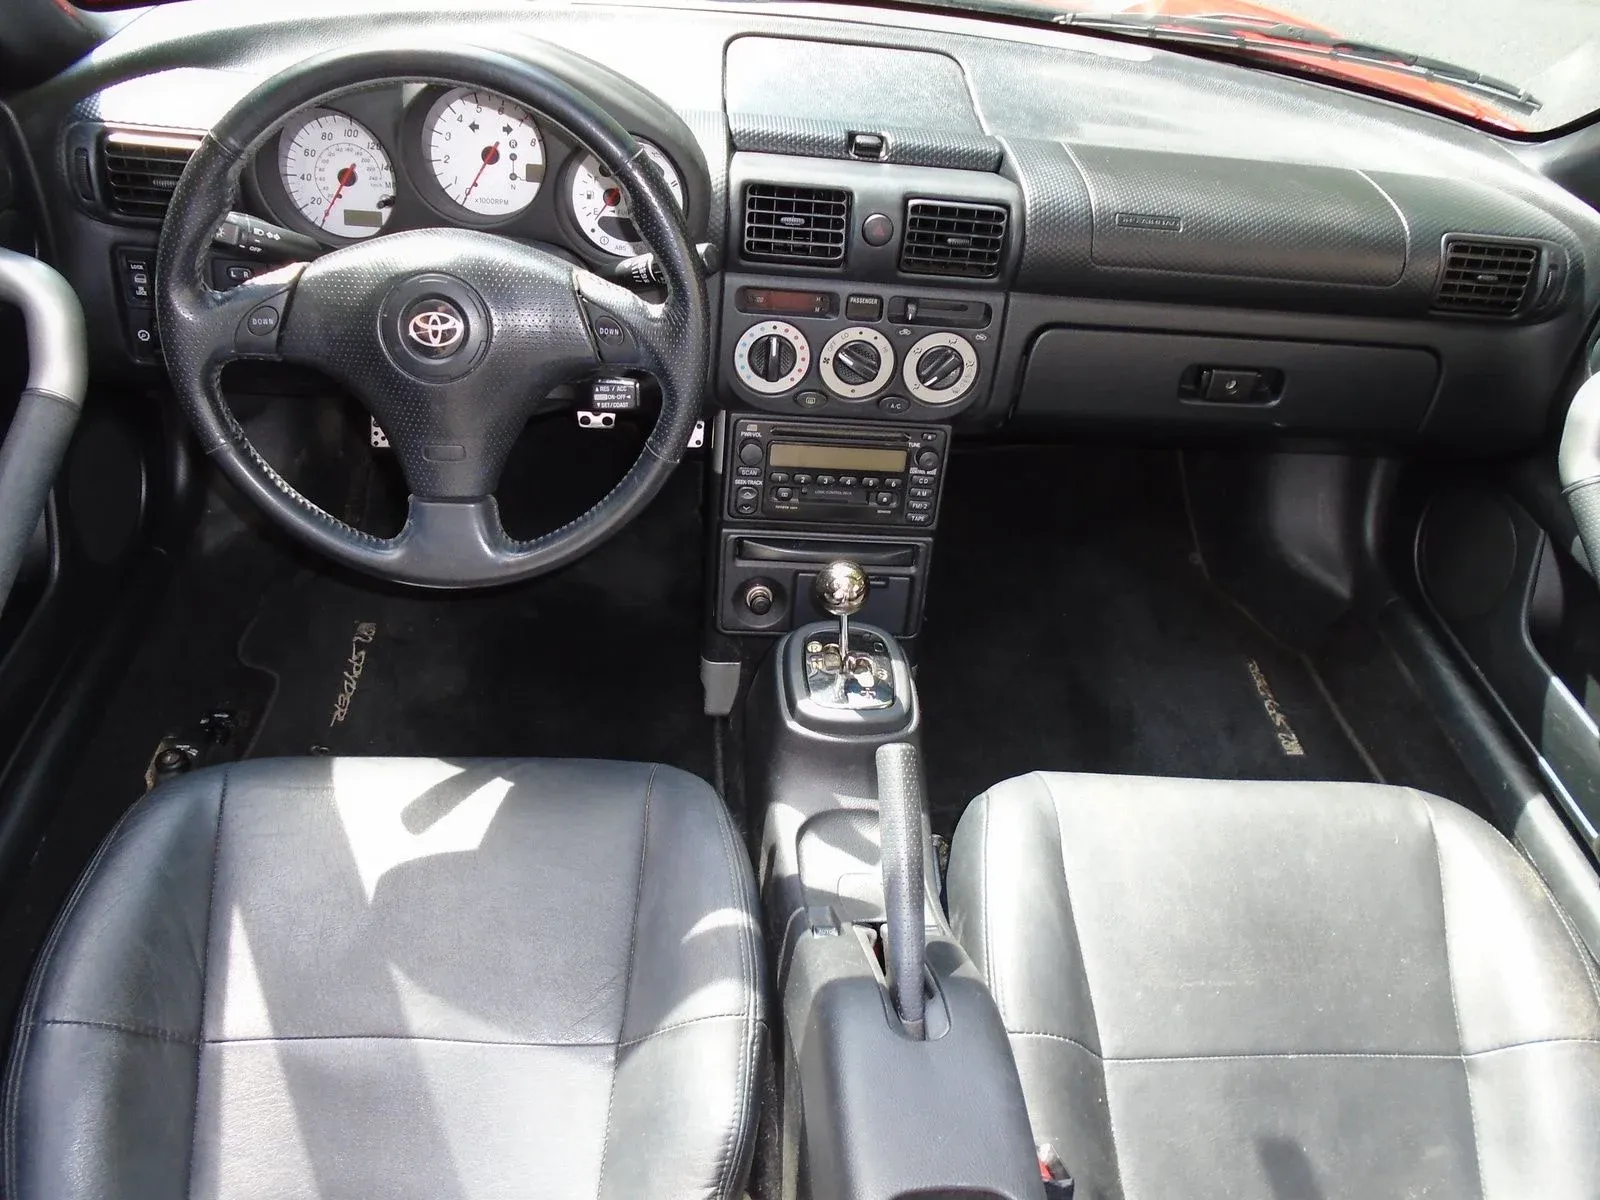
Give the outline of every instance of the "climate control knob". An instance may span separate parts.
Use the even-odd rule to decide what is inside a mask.
[[[881,332],[866,326],[854,326],[841,330],[828,339],[818,357],[819,373],[830,392],[841,399],[852,400],[866,399],[881,390],[892,379],[895,359],[893,346]]]
[[[756,340],[750,348],[747,356],[749,365],[756,374],[768,383],[777,382],[793,370],[797,357],[796,349],[779,334],[771,334]]]
[[[927,405],[948,405],[964,397],[977,381],[979,370],[977,353],[972,344],[962,335],[951,332],[940,332],[927,335],[912,345],[906,356],[902,378],[907,390],[913,397]]]
[[[735,373],[742,384],[759,395],[779,395],[796,387],[808,373],[811,361],[811,347],[804,334],[792,324],[782,321],[765,321],[749,327],[740,338],[734,349],[733,361]]]

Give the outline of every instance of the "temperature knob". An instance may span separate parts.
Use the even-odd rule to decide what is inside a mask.
[[[744,332],[734,349],[734,369],[741,383],[753,391],[763,395],[780,395],[798,385],[808,372],[811,360],[811,348],[803,333],[789,322],[765,321],[752,326]]]
[[[953,332],[932,333],[917,341],[907,352],[902,381],[913,397],[927,405],[944,405],[954,403],[969,392],[978,377],[978,361],[976,351],[966,338]]]
[[[793,370],[797,357],[794,347],[781,335],[771,334],[757,340],[749,349],[747,359],[752,370],[768,383],[776,383]]]
[[[849,400],[864,399],[881,390],[892,378],[895,358],[893,347],[882,333],[867,326],[855,326],[836,332],[824,345],[818,359],[819,372],[827,388],[838,397]]]

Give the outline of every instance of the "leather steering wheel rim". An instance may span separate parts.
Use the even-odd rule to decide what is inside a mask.
[[[241,490],[292,536],[348,566],[388,580],[443,589],[485,586],[530,578],[570,563],[618,531],[654,497],[682,457],[695,421],[709,362],[710,325],[703,270],[678,206],[634,138],[574,81],[593,65],[553,47],[529,42],[516,53],[464,44],[426,46],[385,44],[331,51],[296,64],[259,85],[229,111],[202,141],[175,188],[157,254],[156,304],[163,349],[179,401],[207,453]],[[480,88],[504,95],[555,125],[596,157],[629,196],[640,235],[656,256],[668,294],[654,305],[554,254],[478,230],[438,229],[386,234],[262,275],[224,293],[209,287],[204,268],[215,229],[233,205],[243,167],[294,112],[393,81]],[[257,452],[223,400],[219,378],[226,363],[251,357],[319,366],[348,386],[389,432],[412,492],[406,525],[395,538],[381,539],[344,523],[296,491]],[[611,492],[580,517],[536,539],[515,542],[503,529],[492,493],[511,444],[538,400],[575,373],[612,366],[639,368],[657,378],[662,397],[658,420],[637,460]],[[392,308],[425,285],[444,288],[469,328],[480,325],[479,359],[446,381],[396,348]],[[247,321],[267,307],[277,316],[269,335],[257,337]],[[374,305],[371,335],[360,317]],[[604,340],[594,330],[598,319],[608,318]]]

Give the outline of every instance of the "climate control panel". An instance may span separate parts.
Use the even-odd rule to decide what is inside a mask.
[[[909,420],[945,420],[986,398],[991,391],[1004,305],[1004,294],[899,287],[726,275],[722,344],[728,348],[720,373],[727,393],[753,406],[780,413]]]

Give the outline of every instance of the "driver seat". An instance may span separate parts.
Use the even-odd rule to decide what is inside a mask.
[[[520,760],[311,759],[255,761],[199,771],[162,786],[133,807],[100,848],[40,955],[20,1018],[6,1091],[5,1195],[13,1200],[171,1196],[243,1198],[374,1197],[438,1200],[558,1196],[736,1196],[752,1156],[757,1070],[763,1030],[762,953],[750,865],[720,798],[700,779],[670,767],[607,761]]]

